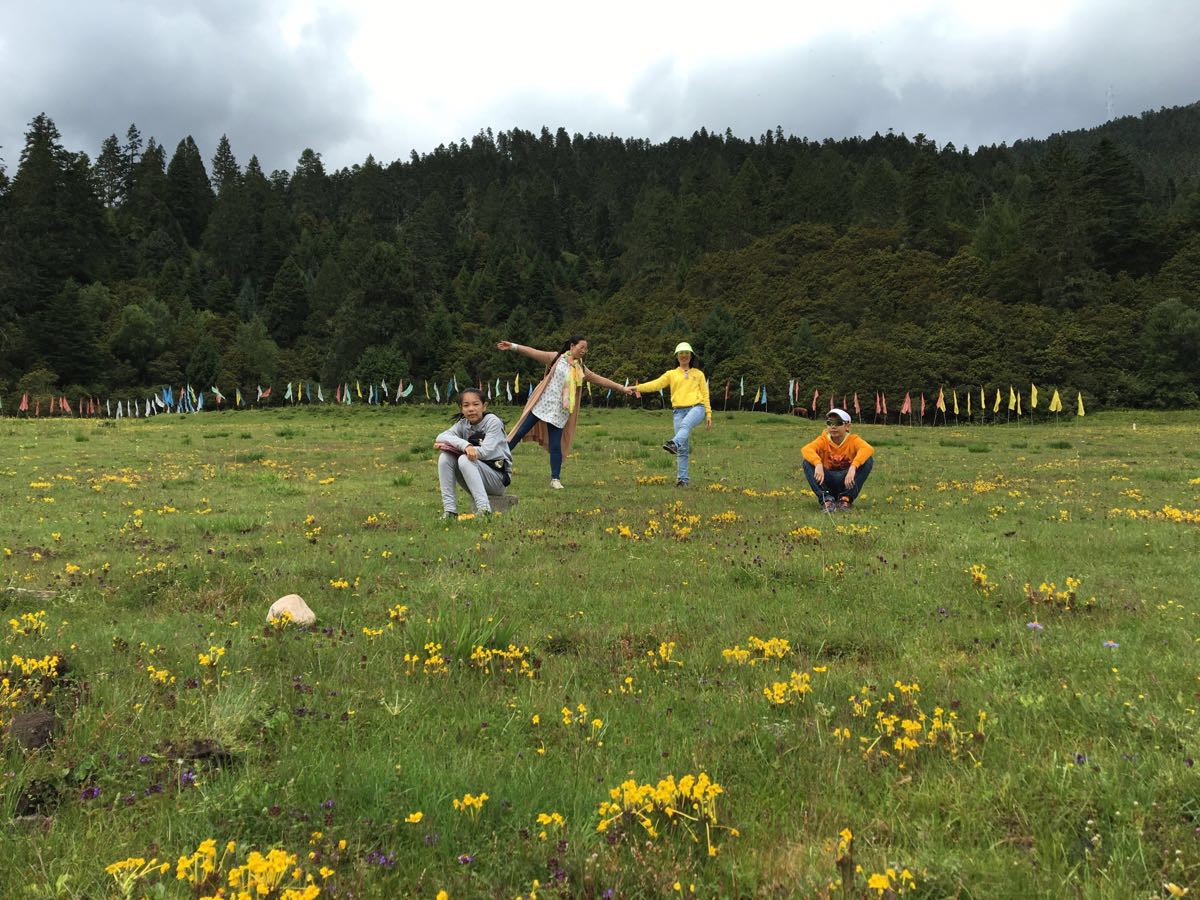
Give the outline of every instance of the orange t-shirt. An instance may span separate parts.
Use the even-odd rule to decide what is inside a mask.
[[[827,432],[823,433],[802,448],[803,458],[815,466],[822,465],[827,469],[835,471],[847,470],[851,465],[860,466],[873,455],[873,448],[862,438],[852,433],[847,435],[840,446],[832,443]]]

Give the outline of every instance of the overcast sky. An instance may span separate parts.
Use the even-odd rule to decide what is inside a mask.
[[[265,169],[291,169],[304,147],[321,153],[328,170],[362,161],[370,153],[384,163],[492,128],[556,129],[662,140],[701,128],[748,137],[776,128],[816,140],[894,131],[972,147],[1100,124],[1110,118],[1200,100],[1200,9],[1195,0],[839,0],[817,4],[792,0],[525,2],[400,3],[395,0],[72,0],[0,0],[0,157],[15,174],[28,121],[43,110],[56,122],[67,148],[96,156],[102,139],[134,124],[172,151],[180,139],[192,134],[208,162],[221,134],[227,134],[240,164],[256,153]]]

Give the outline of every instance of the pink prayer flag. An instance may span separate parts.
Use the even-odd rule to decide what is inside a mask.
[[[923,418],[925,414],[925,399],[923,393],[921,393],[920,398],[920,416]]]
[[[912,405],[910,392],[906,392],[904,400],[900,412],[901,415],[906,414],[912,414]]]
[[[887,406],[886,395],[885,393],[881,393],[882,405],[882,411],[884,416],[886,416],[888,412]]]
[[[861,409],[859,399],[856,391],[853,396],[853,406],[856,417],[861,417]]]

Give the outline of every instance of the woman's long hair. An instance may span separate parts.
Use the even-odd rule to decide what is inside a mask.
[[[572,335],[565,340],[563,344],[559,349],[554,359],[549,366],[547,372],[552,371],[557,362],[562,355],[570,350],[573,345],[585,339],[582,335]]]

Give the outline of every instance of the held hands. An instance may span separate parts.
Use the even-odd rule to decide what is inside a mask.
[[[637,391],[635,386],[625,386],[621,388],[623,392],[626,396],[640,396]]]

